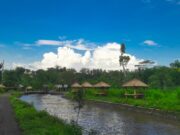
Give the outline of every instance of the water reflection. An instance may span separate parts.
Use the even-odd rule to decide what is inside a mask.
[[[97,104],[87,103],[81,111],[79,118],[79,125],[81,125],[84,129],[88,130],[93,129],[99,131],[99,135],[180,135],[180,124],[177,122],[170,121],[155,117],[135,112],[122,109],[118,107],[107,105],[103,105]],[[21,99],[29,103],[33,103],[33,104],[37,110],[45,110],[52,115],[54,115],[68,121],[69,122],[72,120],[76,120],[76,115],[77,115],[74,109],[74,104],[72,101],[65,99],[60,96],[48,95],[30,95],[26,96],[22,96]]]

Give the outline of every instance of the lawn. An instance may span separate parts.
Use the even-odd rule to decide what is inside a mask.
[[[97,96],[96,94],[98,90],[94,89],[90,89],[85,91],[85,99],[90,100],[106,101],[115,103],[128,104],[136,106],[139,106],[147,108],[153,108],[171,112],[180,112],[180,88],[177,88],[166,90],[148,89],[143,91],[145,96],[144,97],[143,99],[139,99],[127,98],[124,97],[125,90],[121,89],[114,89],[112,88],[108,90],[108,92],[107,96]],[[128,91],[131,92],[133,91]]]

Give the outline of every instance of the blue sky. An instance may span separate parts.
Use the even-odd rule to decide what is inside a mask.
[[[31,63],[37,61],[41,61],[43,58],[43,54],[50,52],[56,53],[59,46],[53,45],[37,45],[39,40],[54,40],[69,41],[83,39],[86,45],[90,48],[97,45],[102,46],[105,44],[115,42],[120,43],[124,42],[127,47],[127,53],[135,56],[140,59],[151,59],[162,65],[167,65],[176,59],[180,59],[180,0],[28,0],[0,0],[0,60],[5,59],[10,66],[13,63]],[[81,49],[80,53],[84,53]]]

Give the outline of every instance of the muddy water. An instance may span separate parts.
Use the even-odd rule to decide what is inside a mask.
[[[82,126],[85,130],[89,130],[92,129],[97,131],[99,135],[180,135],[180,123],[173,121],[160,118],[143,114],[119,108],[121,107],[106,105],[90,103],[87,103],[81,111],[80,113],[79,120],[78,124]],[[54,115],[69,122],[72,120],[76,120],[77,113],[76,113],[74,109],[74,105],[75,103],[60,96],[48,95],[28,95],[26,96],[22,96],[21,98],[22,100],[33,104],[37,110],[46,110],[49,114]]]

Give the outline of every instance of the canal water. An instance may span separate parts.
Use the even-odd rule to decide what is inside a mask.
[[[78,124],[83,127],[86,131],[90,131],[92,129],[98,132],[98,135],[180,135],[180,123],[176,121],[173,121],[160,118],[153,116],[148,115],[120,108],[121,107],[115,106],[107,105],[91,103],[86,103],[80,113]],[[74,109],[75,103],[72,101],[64,98],[58,95],[59,96],[53,95],[26,95],[21,97],[21,100],[33,104],[36,109],[39,110],[45,110],[50,114],[56,116],[69,122],[72,120],[76,120],[77,113]],[[86,134],[86,132],[83,133]]]

